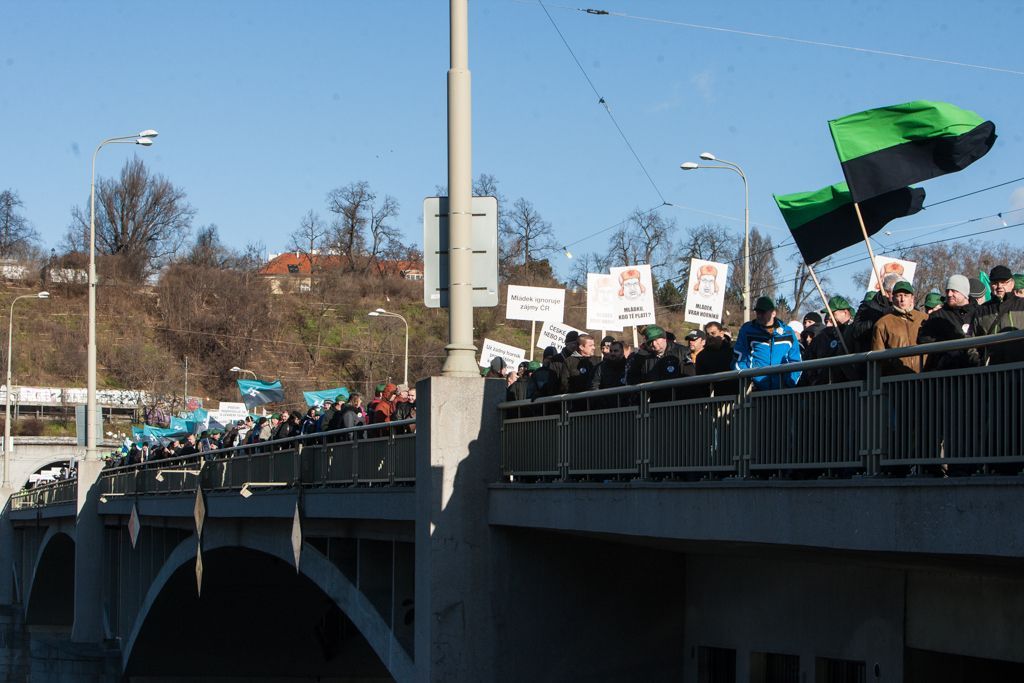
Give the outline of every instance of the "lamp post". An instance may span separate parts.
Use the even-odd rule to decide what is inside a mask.
[[[403,321],[406,329],[403,383],[408,387],[409,344],[409,326],[407,321],[402,315],[387,311],[383,308],[379,308],[374,311],[369,312],[367,316],[374,317],[388,317],[397,318]]]
[[[11,412],[10,408],[12,391],[12,360],[13,338],[13,318],[14,306],[17,301],[25,298],[48,299],[50,295],[46,290],[33,295],[22,295],[15,297],[11,304],[9,320],[9,333],[7,357],[6,394],[3,457],[2,485],[6,488],[10,486],[9,463],[9,454],[14,452],[11,433]]]
[[[711,152],[704,152],[699,155],[700,159],[707,161],[714,161],[722,165],[703,165],[693,162],[685,162],[680,165],[681,169],[686,171],[701,169],[722,169],[734,171],[739,175],[743,182],[745,207],[744,214],[744,284],[743,289],[744,321],[751,318],[750,273],[749,230],[749,190],[746,176],[742,168],[736,163],[717,158]]]
[[[255,372],[251,370],[241,368],[237,366],[235,366],[229,369],[230,372],[239,372],[252,374],[254,380],[256,380],[257,376]]]
[[[91,460],[99,460],[96,449],[98,425],[93,424],[97,409],[97,356],[96,333],[96,289],[97,285],[95,264],[95,178],[96,158],[100,150],[107,144],[135,144],[147,147],[153,144],[153,139],[158,136],[158,131],[147,129],[135,135],[114,137],[102,141],[93,153],[90,193],[90,226],[88,292],[88,319],[87,378],[86,459]]]

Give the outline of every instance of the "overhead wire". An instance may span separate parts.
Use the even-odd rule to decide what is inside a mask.
[[[682,27],[692,29],[737,35],[854,52],[879,56],[891,57],[1008,74],[1024,77],[1024,71],[1012,69],[905,53],[787,36],[702,24],[595,9],[580,8],[562,5],[550,5],[559,9],[579,12],[593,16],[608,16],[637,21]]]

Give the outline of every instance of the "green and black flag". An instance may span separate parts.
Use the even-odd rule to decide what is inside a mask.
[[[862,240],[863,236],[853,205],[853,199],[846,183],[838,183],[819,190],[774,197],[805,263],[812,264]],[[921,210],[926,192],[920,188],[903,187],[868,199],[859,204],[868,234],[874,234],[894,219],[915,214]]]
[[[829,121],[829,126],[853,201],[858,202],[938,176],[962,170],[986,154],[996,140],[995,125],[974,113],[947,103],[920,100],[866,111]]]

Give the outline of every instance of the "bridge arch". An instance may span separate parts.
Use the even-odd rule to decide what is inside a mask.
[[[41,541],[32,566],[31,575],[25,585],[25,622],[31,625],[72,626],[74,614],[74,599],[75,543],[74,532],[61,526],[50,526]]]
[[[246,638],[258,638],[259,623],[268,623],[279,629],[289,629],[288,620],[298,613],[308,626],[311,617],[319,620],[309,637],[318,641],[325,659],[342,654],[360,664],[367,653],[397,681],[412,681],[414,674],[413,661],[367,597],[327,558],[309,543],[303,543],[299,572],[295,570],[290,539],[263,532],[232,528],[216,529],[208,525],[204,530],[202,556],[204,567],[202,594],[197,597],[195,572],[196,536],[188,537],[173,550],[147,590],[122,650],[123,671],[130,675],[144,675],[155,658],[175,656],[183,650],[171,647],[167,640],[177,633],[188,633],[204,619],[225,626],[224,645],[229,648],[236,636],[245,641],[237,646],[254,648]],[[331,639],[351,625],[359,637],[345,641],[344,652],[332,651]],[[169,631],[157,625],[164,610],[173,611],[174,627]],[[243,675],[247,672],[232,669],[224,675]],[[244,577],[245,587],[240,591],[236,583]],[[251,664],[254,654],[250,651],[245,659]],[[293,666],[306,665],[297,660]]]

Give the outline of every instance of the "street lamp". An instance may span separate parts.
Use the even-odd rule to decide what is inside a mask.
[[[153,139],[159,135],[156,130],[146,129],[135,135],[113,137],[102,141],[97,147],[92,157],[92,168],[90,194],[90,226],[88,292],[88,319],[89,323],[87,357],[87,381],[86,454],[87,460],[98,460],[96,448],[97,436],[95,427],[102,425],[93,425],[97,409],[97,356],[96,333],[96,288],[97,284],[95,265],[95,178],[96,158],[100,150],[107,144],[135,144],[147,147],[153,144]]]
[[[47,291],[41,291],[33,295],[22,295],[15,297],[11,304],[9,320],[9,334],[7,358],[5,417],[3,455],[3,464],[2,483],[5,488],[10,486],[9,463],[9,454],[14,452],[11,433],[11,412],[10,408],[12,391],[12,359],[13,337],[13,319],[14,305],[18,300],[26,298],[48,299],[50,295]]]
[[[749,236],[749,190],[746,176],[742,168],[736,163],[717,158],[712,152],[702,152],[699,156],[700,160],[717,162],[722,165],[703,165],[693,162],[685,162],[680,165],[681,170],[687,171],[701,169],[722,169],[734,171],[739,175],[743,182],[745,207],[744,216],[744,284],[743,291],[744,313],[744,320],[751,318],[750,267]]]
[[[388,317],[397,318],[403,321],[406,329],[405,342],[404,373],[403,378],[403,382],[408,388],[409,341],[409,326],[407,321],[402,315],[387,311],[382,308],[378,308],[368,313],[369,317]]]
[[[251,370],[241,368],[237,366],[235,366],[229,369],[230,372],[239,372],[248,373],[252,374],[254,380],[256,380],[257,376],[255,372]]]

